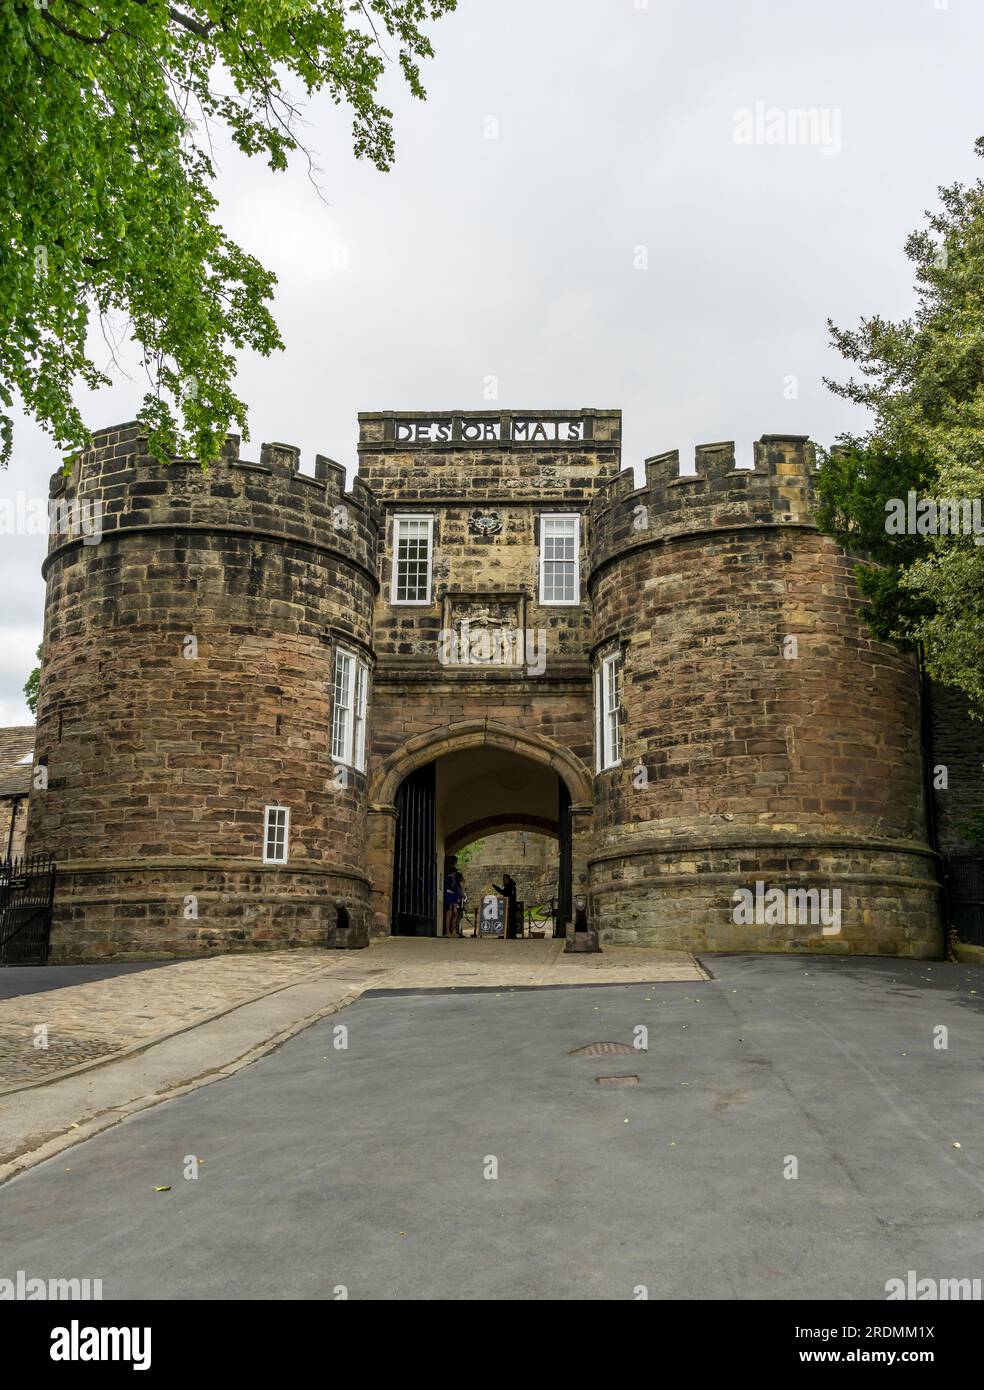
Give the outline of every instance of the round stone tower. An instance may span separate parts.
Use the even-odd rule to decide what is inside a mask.
[[[635,489],[631,472],[620,475],[592,505],[590,535],[595,661],[621,674],[618,762],[596,776],[596,849],[589,869],[591,913],[607,940],[710,950],[796,950],[938,956],[941,942],[935,869],[925,830],[918,685],[913,659],[872,638],[864,626],[850,558],[817,530],[812,518],[814,449],[805,438],[766,436],[756,445],[754,470],[735,470],[732,443],[699,447],[696,476],[680,475],[676,452],[647,461],[645,488]]]
[[[212,949],[298,945],[361,945],[367,942],[369,885],[364,866],[366,776],[356,765],[333,764],[331,713],[336,651],[348,653],[369,680],[377,521],[370,493],[359,484],[347,495],[342,467],[319,456],[315,478],[299,473],[296,448],[264,444],[258,464],[238,459],[238,440],[230,437],[224,459],[206,469],[191,460],[162,465],[149,457],[138,424],[101,430],[70,472],[51,480],[56,517],[44,570],[47,583],[42,677],[38,709],[36,786],[31,795],[28,849],[45,849],[58,864],[51,957],[56,960],[195,954]]]

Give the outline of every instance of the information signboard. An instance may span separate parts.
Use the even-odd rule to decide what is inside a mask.
[[[479,928],[480,936],[485,937],[504,937],[506,924],[506,906],[504,897],[492,895],[485,895],[482,900]]]

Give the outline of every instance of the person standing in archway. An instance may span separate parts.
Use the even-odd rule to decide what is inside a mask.
[[[457,861],[455,856],[449,856],[446,862],[445,869],[443,895],[443,936],[448,937],[454,935],[456,922],[460,907],[462,892],[460,876],[457,871]]]
[[[517,886],[515,881],[507,871],[503,876],[503,886],[492,884],[497,893],[501,894],[506,899],[506,916],[505,935],[507,939],[516,939],[516,924]]]

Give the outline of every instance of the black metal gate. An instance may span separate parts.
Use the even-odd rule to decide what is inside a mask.
[[[0,965],[46,964],[48,955],[56,867],[47,855],[34,854],[28,857],[0,862]]]
[[[949,911],[949,926],[955,927],[960,940],[969,944],[984,946],[984,857],[968,855],[954,855],[946,857],[945,864],[947,899]]]
[[[573,911],[572,892],[572,831],[571,800],[568,787],[562,778],[558,778],[559,794],[558,812],[559,828],[558,866],[558,889],[557,910],[554,925],[554,936],[566,936],[566,923],[571,920]]]
[[[437,933],[436,868],[435,855],[436,825],[436,764],[432,762],[408,775],[398,790],[396,798],[397,817],[394,866],[392,934],[433,937]]]

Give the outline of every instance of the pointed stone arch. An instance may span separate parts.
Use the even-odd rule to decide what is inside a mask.
[[[535,762],[550,766],[565,783],[570,794],[572,807],[590,808],[593,803],[591,775],[581,759],[545,735],[521,730],[489,720],[472,720],[453,723],[414,737],[388,757],[371,775],[369,786],[369,805],[377,811],[393,808],[397,790],[405,777],[417,768],[447,754],[475,747],[489,746],[498,747]]]
[[[551,770],[569,793],[573,839],[572,882],[578,892],[586,891],[587,844],[593,808],[592,776],[587,766],[576,754],[542,733],[526,731],[487,719],[456,721],[412,738],[384,759],[369,775],[368,860],[372,881],[374,934],[389,934],[391,921],[391,895],[394,857],[397,791],[404,779],[414,771],[449,754],[487,747],[497,748]]]

